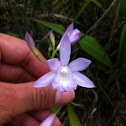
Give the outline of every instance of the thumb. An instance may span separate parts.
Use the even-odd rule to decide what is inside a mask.
[[[74,97],[74,92],[68,92],[60,93],[53,89],[51,85],[47,87],[41,88],[36,88],[32,87],[32,86],[34,82],[27,82],[29,83],[18,84],[14,84],[0,83],[1,86],[0,91],[0,113],[0,122],[2,122],[1,118],[2,119],[6,122],[7,122],[13,118],[14,117],[20,114],[25,112],[37,110],[44,109],[52,107],[66,104],[72,101]]]

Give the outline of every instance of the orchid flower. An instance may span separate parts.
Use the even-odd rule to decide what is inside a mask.
[[[51,70],[51,71],[41,77],[34,83],[33,87],[44,87],[50,85],[52,82],[52,85],[54,89],[58,89],[61,92],[71,91],[76,89],[77,87],[77,85],[84,87],[91,88],[95,87],[94,84],[89,78],[82,74],[77,71],[80,71],[85,70],[89,65],[91,62],[91,61],[85,58],[79,58],[75,60],[70,63],[69,63],[71,51],[71,44],[68,36],[65,34],[61,40],[60,44],[60,61],[56,58],[47,60],[47,63]]]
[[[52,126],[52,124],[56,116],[55,114],[52,114],[48,116],[39,126]]]
[[[63,38],[64,40],[64,38],[66,35],[66,33],[69,39],[71,44],[73,44],[79,40],[80,32],[78,29],[73,29],[73,24],[70,24],[65,32],[61,40],[61,42]]]

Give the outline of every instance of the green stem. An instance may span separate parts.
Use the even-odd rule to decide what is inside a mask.
[[[32,51],[35,56],[36,56],[39,61],[45,64],[47,64],[47,63],[41,60],[37,52],[35,51],[37,50],[34,50]]]
[[[55,46],[53,44],[53,52],[52,55],[55,51]],[[54,55],[55,57],[56,52]],[[51,57],[52,57],[52,56],[51,55]],[[54,57],[53,56],[53,58],[54,58]]]
[[[54,113],[57,115],[63,106],[62,106]]]
[[[38,54],[37,56],[36,56],[39,61],[45,64],[47,64],[47,63],[41,60]]]
[[[54,49],[51,57],[51,59],[53,59],[58,50],[57,47],[55,51]]]

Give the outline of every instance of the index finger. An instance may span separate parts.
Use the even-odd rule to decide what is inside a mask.
[[[27,45],[25,41],[11,36],[0,33],[0,61],[4,63],[10,64],[19,65],[21,66],[36,77],[37,77],[37,78],[41,76],[47,72],[49,71],[49,69],[47,65],[40,62],[34,55],[30,50]],[[37,51],[40,57],[43,61],[47,61],[46,60],[38,50]]]

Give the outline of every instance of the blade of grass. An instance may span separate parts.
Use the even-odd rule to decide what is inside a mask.
[[[103,8],[101,3],[97,0],[91,0],[91,1],[104,11],[106,10]]]
[[[63,35],[63,34],[65,30],[63,26],[61,25],[48,22],[37,19],[33,18],[33,21],[37,23],[42,24],[47,27],[53,30],[62,35]]]
[[[71,126],[81,126],[79,119],[76,113],[73,108],[69,103],[67,106],[68,114],[70,125]]]
[[[82,13],[90,3],[92,1],[90,0],[86,0],[86,2],[84,2],[84,3],[78,12],[74,19],[74,23],[75,23]]]
[[[126,66],[126,24],[124,24],[121,35],[120,40],[119,48],[118,52],[117,61],[117,65],[118,67],[122,67]]]
[[[119,20],[121,23],[124,19],[125,21],[126,15],[126,0],[121,0],[120,8],[119,15]]]

